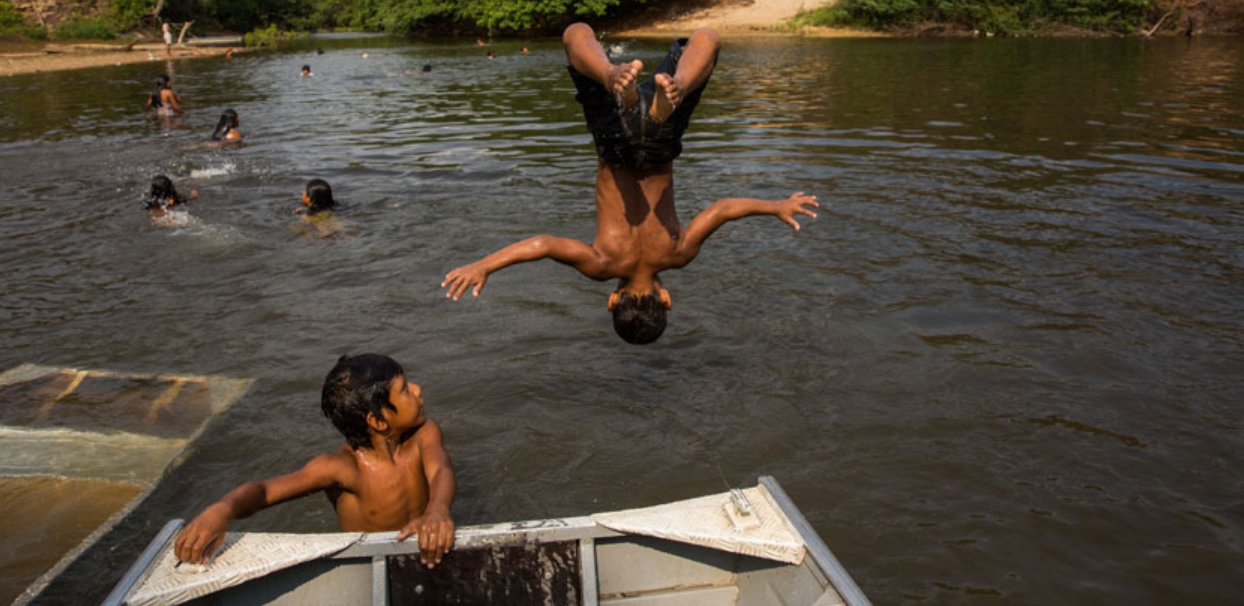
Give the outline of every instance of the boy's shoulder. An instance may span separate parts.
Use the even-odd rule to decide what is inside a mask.
[[[430,447],[442,447],[442,433],[439,424],[429,418],[420,425],[408,433],[403,440],[403,444],[409,444],[419,450]]]
[[[338,449],[315,456],[304,466],[304,470],[319,478],[321,482],[326,481],[350,489],[356,485],[358,476],[362,470],[356,452],[347,444],[342,444]]]
[[[442,432],[438,423],[431,418],[427,418],[424,423],[419,426],[414,433],[417,440],[434,440],[439,443],[442,438]]]
[[[338,449],[317,455],[308,461],[304,468],[316,473],[334,476],[349,475],[357,471],[359,464],[354,451],[348,444],[342,444]]]

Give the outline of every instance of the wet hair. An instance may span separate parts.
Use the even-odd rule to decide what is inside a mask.
[[[363,354],[355,356],[342,355],[325,378],[322,390],[321,408],[323,413],[343,435],[350,446],[355,449],[370,446],[370,432],[367,422],[368,414],[379,416],[384,408],[396,409],[389,400],[390,386],[394,378],[405,374],[401,365],[388,356],[376,354]]]
[[[185,198],[177,192],[171,180],[166,175],[157,175],[152,178],[151,185],[147,198],[144,202],[143,209],[151,210],[185,203]]]
[[[226,109],[222,114],[211,137],[212,141],[221,141],[225,139],[230,130],[236,128],[239,124],[239,119],[237,113],[232,109]]]
[[[155,79],[153,88],[149,96],[149,103],[152,108],[158,108],[163,106],[161,98],[161,92],[170,80],[167,75],[160,75]]]
[[[421,70],[424,73],[428,73],[432,71],[432,67],[431,64],[424,64]]]
[[[614,328],[619,337],[631,344],[643,345],[656,341],[664,332],[667,322],[667,310],[657,292],[638,297],[626,292],[622,292],[612,311]]]
[[[323,211],[332,210],[336,205],[332,192],[331,186],[326,181],[317,178],[309,181],[306,186],[306,193],[311,202],[310,206],[307,213],[312,215]]]
[[[309,65],[303,65],[301,69],[301,71],[310,73],[311,69]]]

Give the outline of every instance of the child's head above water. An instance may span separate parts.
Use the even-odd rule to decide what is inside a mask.
[[[144,209],[151,210],[164,208],[184,203],[185,199],[182,195],[178,193],[170,178],[164,175],[157,175],[152,178],[150,189],[147,198],[144,202]]]
[[[241,135],[234,130],[241,124],[238,115],[234,109],[226,109],[222,114],[217,124],[211,137],[213,141],[222,141],[228,139],[240,139]]]
[[[376,354],[363,354],[355,356],[343,355],[327,375],[323,386],[321,404],[323,413],[343,435],[351,448],[369,447],[371,443],[368,415],[382,417],[383,408],[397,409],[390,401],[390,388],[394,378],[405,376],[403,367],[390,357]]]
[[[317,178],[309,181],[306,186],[301,200],[306,208],[306,213],[312,215],[324,211],[332,210],[336,206],[331,187],[326,181]]]
[[[305,76],[311,76],[312,74],[311,69],[309,65],[303,65],[301,69],[300,75]]]

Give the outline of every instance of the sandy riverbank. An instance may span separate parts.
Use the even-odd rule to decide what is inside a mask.
[[[611,33],[612,36],[652,36],[667,37],[691,31],[699,27],[713,27],[726,39],[737,36],[875,36],[879,34],[855,30],[842,30],[826,28],[806,28],[796,31],[787,24],[799,11],[817,8],[833,0],[721,0],[705,8],[681,14],[665,15],[643,24]],[[144,62],[157,62],[223,55],[227,47],[213,46],[175,46],[170,57],[161,42],[137,44],[130,50],[119,44],[46,44],[42,48],[26,49],[19,52],[0,52],[0,77],[22,74]]]
[[[211,47],[175,46],[170,55],[162,43],[136,44],[130,51],[121,45],[89,44],[48,44],[41,49],[20,52],[0,53],[0,77],[20,74],[77,69],[102,66],[144,62],[161,63],[165,61],[211,56],[220,56],[225,54],[227,47]],[[234,51],[241,52],[242,48]]]
[[[868,37],[884,36],[883,34],[861,30],[817,27],[804,27],[797,30],[790,25],[791,20],[800,12],[832,4],[834,0],[718,0],[705,7],[679,14],[665,14],[632,28],[624,28],[610,34],[614,36],[653,36],[666,37],[689,32],[701,27],[711,27],[725,38],[745,36]]]

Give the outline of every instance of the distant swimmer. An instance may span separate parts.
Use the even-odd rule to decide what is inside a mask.
[[[325,180],[316,178],[309,181],[306,185],[301,197],[303,206],[295,209],[295,214],[311,216],[335,210],[337,206],[331,187]]]
[[[300,72],[300,76],[307,77],[313,76],[310,65],[303,65]]]
[[[166,212],[178,209],[197,196],[198,191],[192,190],[188,196],[178,192],[170,178],[165,175],[157,175],[152,178],[150,189],[143,203],[143,209],[148,211],[154,217],[163,216]]]
[[[224,142],[241,141],[242,135],[238,129],[240,122],[239,116],[234,109],[226,109],[222,114],[211,136],[212,141]]]

